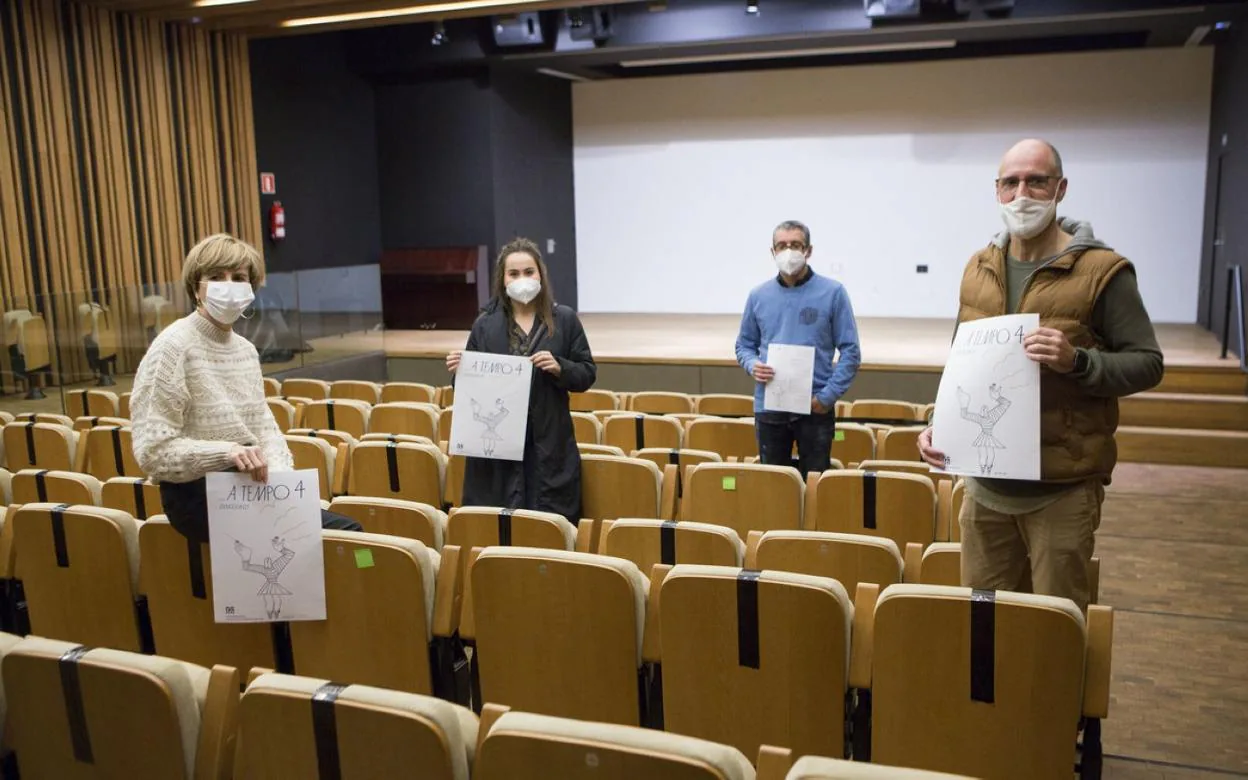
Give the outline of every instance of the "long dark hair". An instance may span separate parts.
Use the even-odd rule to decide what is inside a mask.
[[[509,321],[515,321],[511,298],[506,294],[506,258],[513,253],[523,253],[528,255],[534,260],[539,272],[541,288],[534,301],[539,319],[546,327],[548,334],[555,333],[555,324],[553,312],[554,302],[554,295],[547,268],[536,243],[527,238],[517,237],[502,247],[496,259],[493,282],[493,294],[503,307]]]

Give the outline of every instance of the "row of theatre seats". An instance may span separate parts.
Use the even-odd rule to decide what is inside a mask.
[[[245,777],[296,776],[335,740],[338,755],[379,767],[414,744],[446,747],[447,739],[416,738],[410,730],[430,718],[402,712],[391,729],[348,714],[317,715],[315,701],[342,699],[325,681],[436,697],[487,716],[486,703],[530,713],[589,722],[568,726],[585,762],[600,724],[640,727],[717,742],[744,773],[655,774],[659,777],[740,777],[774,745],[792,757],[821,756],[937,770],[977,777],[1051,777],[1099,772],[1099,722],[1107,713],[1113,612],[1095,604],[1084,614],[1064,599],[904,582],[896,562],[878,573],[867,570],[871,540],[755,533],[746,546],[732,531],[718,526],[638,520],[573,526],[558,515],[468,507],[450,515],[440,552],[416,540],[374,533],[324,532],[327,621],[222,626],[213,622],[212,569],[207,545],[191,544],[159,516],[141,523],[120,510],[32,502],[8,507],[0,536],[0,579],[5,587],[4,631],[38,635],[28,663],[43,662],[43,672],[2,662],[10,710],[23,713],[22,725],[8,729],[24,771],[26,749],[63,768],[97,722],[100,742],[135,745],[137,724],[118,717],[117,700],[139,703],[173,694],[172,685],[155,685],[145,698],[116,682],[87,723],[80,714],[87,676],[77,644],[143,654],[138,662],[180,667],[151,654],[197,665],[198,711],[233,700],[239,678],[269,670],[316,679],[267,681],[277,701],[261,706],[259,746],[248,746],[245,694],[235,768]],[[317,726],[321,717],[350,719],[360,730],[353,747]],[[547,776],[653,776],[551,772],[563,759],[548,758]],[[213,676],[229,673],[231,681],[214,698],[206,688]],[[186,703],[162,707],[166,716],[189,717]],[[361,691],[363,709],[388,694]],[[543,722],[538,735],[549,737],[564,725]],[[110,668],[123,666],[114,652],[100,659]],[[653,756],[642,742],[620,750]],[[184,721],[182,745],[196,742]],[[109,760],[139,762],[108,749]],[[465,710],[451,720],[475,723]]]

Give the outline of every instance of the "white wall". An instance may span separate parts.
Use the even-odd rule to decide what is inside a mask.
[[[953,317],[959,281],[966,260],[1002,227],[992,186],[1001,154],[1017,139],[1035,135],[1052,141],[1063,154],[1070,191],[1058,214],[1090,221],[1098,236],[1135,262],[1145,303],[1157,322],[1195,322],[1202,233],[1212,71],[1212,48],[1054,55],[590,82],[574,86],[576,221],[580,308],[588,312],[739,313],[749,289],[775,273],[768,250],[771,229],[783,219],[798,219],[811,226],[815,268],[846,283],[858,316]],[[927,275],[916,274],[917,263],[930,266]]]

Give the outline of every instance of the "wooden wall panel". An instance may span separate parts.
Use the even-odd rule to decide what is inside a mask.
[[[179,284],[182,259],[190,246],[209,233],[227,231],[258,245],[261,233],[247,43],[243,36],[214,33],[61,0],[0,0],[0,102],[5,118],[0,144],[0,312],[25,309],[43,317],[50,334],[50,380],[70,383],[92,378],[84,346],[84,311],[90,304],[106,308],[116,336],[100,346],[106,355],[116,353],[116,371],[133,372],[148,340],[142,326],[142,297],[159,294],[184,310],[188,304]],[[8,335],[0,354],[0,392],[13,391]]]

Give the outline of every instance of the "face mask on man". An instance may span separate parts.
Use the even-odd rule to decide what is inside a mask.
[[[806,259],[803,252],[793,249],[786,249],[774,255],[775,261],[780,272],[786,276],[794,276],[805,265]]]
[[[201,302],[207,314],[215,321],[224,325],[229,325],[235,322],[252,303],[255,295],[249,282],[208,281],[206,293]]]
[[[507,295],[514,300],[522,304],[528,304],[538,295],[541,289],[540,281],[534,277],[522,277],[509,282],[506,286]]]
[[[1057,202],[1056,197],[1051,200],[1040,200],[1024,197],[1017,197],[1008,203],[999,204],[1003,220],[1010,234],[1020,239],[1026,240],[1037,236],[1049,226],[1055,217]]]

